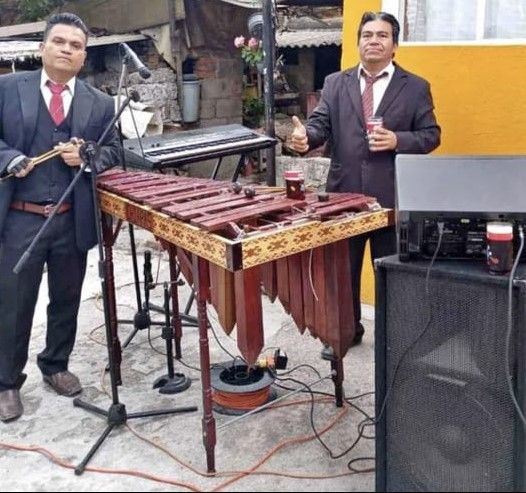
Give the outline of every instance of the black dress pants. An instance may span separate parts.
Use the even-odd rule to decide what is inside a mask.
[[[55,216],[19,274],[14,274],[12,270],[45,221],[43,216],[26,212],[10,210],[6,219],[0,244],[0,391],[15,388],[20,385],[22,372],[27,362],[32,323],[44,267],[47,264],[49,299],[47,310],[47,330],[45,347],[36,359],[42,373],[48,375],[67,370],[69,357],[74,345],[77,328],[77,318],[80,302],[82,285],[86,269],[87,252],[79,251],[76,245],[73,210]]]
[[[356,331],[360,333],[361,307],[360,299],[361,287],[361,275],[366,243],[368,239],[370,240],[371,258],[373,264],[375,259],[395,254],[397,250],[396,243],[396,226],[391,226],[350,238],[350,256],[354,314]]]

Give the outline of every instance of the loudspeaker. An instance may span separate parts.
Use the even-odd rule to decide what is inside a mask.
[[[526,487],[525,429],[513,405],[506,378],[505,357],[505,341],[507,324],[508,276],[491,276],[482,262],[456,261],[435,262],[426,283],[429,261],[400,262],[396,256],[379,259],[376,264],[375,346],[376,416],[380,418],[376,426],[376,491],[524,491]],[[513,329],[510,357],[515,395],[524,414],[526,370],[525,356],[526,282],[515,281],[512,295]],[[520,266],[518,278],[526,278],[526,267]]]

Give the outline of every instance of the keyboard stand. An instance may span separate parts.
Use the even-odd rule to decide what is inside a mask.
[[[231,179],[233,183],[237,181],[245,163],[246,155],[250,152],[259,151],[276,145],[276,140],[262,134],[258,134],[238,124],[220,126],[181,132],[175,135],[175,139],[185,144],[191,150],[193,139],[197,147],[204,149],[201,153],[166,159],[165,161],[155,162],[149,160],[147,155],[144,160],[141,152],[139,156],[138,149],[146,150],[167,147],[168,140],[159,136],[142,138],[143,145],[139,146],[136,138],[123,142],[127,157],[132,161],[125,163],[130,167],[145,170],[145,166],[152,171],[156,170],[162,173],[166,170],[171,169],[177,173],[180,166],[217,158],[217,161],[211,174],[210,178],[216,180],[225,156],[240,155]],[[164,313],[164,308],[148,302],[145,320],[119,321],[126,323],[134,323],[134,329],[130,334],[122,347],[126,347],[131,341],[137,332],[152,325],[162,325],[162,323],[151,321],[149,315],[150,311]],[[192,289],[184,311],[179,313],[181,325],[193,327],[198,327],[198,319],[189,314],[195,298],[195,293]],[[216,142],[210,142],[209,150],[202,144],[208,136],[212,137],[223,134],[228,142],[228,135],[238,136],[236,142],[230,142],[231,147],[223,148]],[[171,281],[177,284],[184,282],[180,277],[180,270],[174,252],[169,252],[170,261]],[[174,337],[175,343],[175,359],[181,359],[180,334],[176,333]],[[242,135],[250,135],[251,138],[244,139]],[[173,317],[173,310],[169,315]]]

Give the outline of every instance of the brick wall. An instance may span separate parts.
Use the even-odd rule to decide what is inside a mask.
[[[194,66],[194,73],[201,81],[201,93],[200,126],[205,127],[233,123],[240,123],[242,119],[242,64],[239,57],[233,58],[226,53],[217,53],[210,51],[202,51],[196,53],[197,60]]]

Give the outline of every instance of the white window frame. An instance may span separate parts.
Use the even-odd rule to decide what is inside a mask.
[[[478,3],[476,25],[476,33],[477,39],[468,41],[442,41],[438,42],[434,41],[425,41],[413,42],[403,41],[400,37],[399,44],[410,46],[436,46],[459,45],[467,46],[472,45],[476,46],[491,45],[526,45],[526,38],[492,39],[484,39],[484,28],[486,0],[477,0]],[[382,11],[390,13],[400,20],[403,10],[405,0],[382,0]]]

